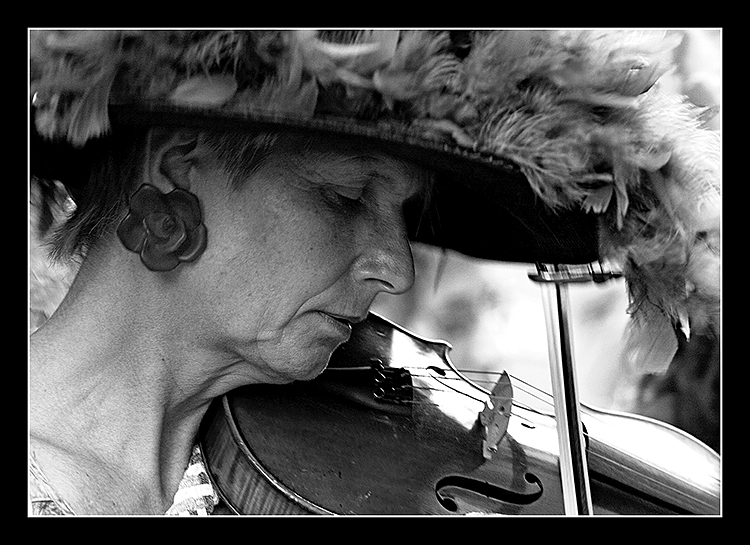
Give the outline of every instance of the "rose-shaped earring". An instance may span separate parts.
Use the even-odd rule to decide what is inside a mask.
[[[171,271],[183,262],[191,262],[197,259],[205,250],[207,242],[207,231],[202,221],[200,204],[196,196],[188,191],[177,188],[166,194],[161,193],[155,186],[144,184],[131,196],[129,212],[119,225],[117,232],[119,239],[128,250],[139,254],[142,261],[150,271]]]

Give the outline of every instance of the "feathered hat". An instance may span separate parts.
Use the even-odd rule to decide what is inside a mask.
[[[608,261],[626,277],[634,322],[653,330],[718,328],[720,304],[720,148],[717,134],[702,127],[704,113],[658,84],[668,70],[677,39],[665,32],[633,30],[219,30],[91,30],[30,32],[30,84],[33,124],[31,151],[32,175],[76,185],[78,151],[127,125],[179,125],[239,128],[284,128],[349,135],[431,168],[437,177],[428,218],[409,220],[413,239],[480,258],[514,262],[573,264]]]

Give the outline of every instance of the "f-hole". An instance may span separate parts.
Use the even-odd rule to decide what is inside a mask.
[[[493,502],[499,502],[505,505],[516,505],[520,506],[529,505],[539,499],[543,492],[540,479],[532,473],[526,473],[525,479],[529,486],[526,492],[507,489],[485,481],[457,475],[447,476],[439,480],[435,488],[438,501],[447,511],[456,512],[459,508],[454,498],[461,495],[471,498],[482,497]]]

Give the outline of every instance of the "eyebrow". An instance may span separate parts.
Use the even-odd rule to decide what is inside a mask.
[[[431,198],[434,176],[429,169],[387,154],[359,148],[358,149],[348,148],[346,144],[336,151],[326,149],[322,150],[314,145],[315,141],[311,140],[294,147],[292,155],[298,168],[308,176],[326,183],[334,183],[338,180],[344,183],[348,180],[352,183],[363,183],[374,180],[379,180],[387,184],[396,185],[396,179],[402,179],[405,183],[399,185],[404,188],[403,197],[405,201],[417,198],[422,199],[427,203]]]
[[[365,153],[342,158],[340,162],[348,162],[353,161],[359,163],[358,168],[362,168],[362,175],[355,178],[381,181],[394,184],[397,178],[402,179],[408,183],[408,188],[404,193],[406,199],[427,194],[429,182],[431,178],[427,169],[390,156],[376,156]]]

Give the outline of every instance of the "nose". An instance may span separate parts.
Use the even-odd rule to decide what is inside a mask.
[[[380,223],[377,229],[372,229],[368,237],[363,242],[362,250],[355,262],[353,268],[353,273],[355,280],[373,287],[379,292],[394,294],[403,293],[413,286],[415,277],[413,256],[407,234],[405,223],[401,221],[397,222]]]

